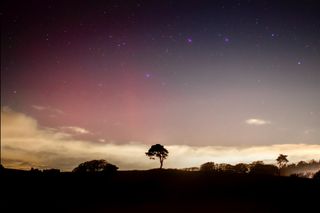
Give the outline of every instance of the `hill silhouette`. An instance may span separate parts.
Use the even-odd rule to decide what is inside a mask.
[[[262,174],[248,174],[221,172],[195,171],[186,171],[171,169],[157,169],[142,171],[121,171],[109,173],[104,172],[88,173],[56,172],[43,172],[12,170],[6,169],[1,175],[1,179],[4,184],[1,188],[2,198],[1,206],[2,212],[14,212],[19,210],[37,212],[170,212],[287,212],[291,209],[302,212],[308,212],[318,200],[318,194],[320,190],[320,181],[316,179],[311,179],[295,177],[285,177]]]

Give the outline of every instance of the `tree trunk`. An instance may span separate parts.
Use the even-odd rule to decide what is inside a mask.
[[[160,169],[162,169],[163,163],[163,159],[160,158]]]

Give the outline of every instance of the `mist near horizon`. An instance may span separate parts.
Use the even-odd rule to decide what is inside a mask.
[[[159,164],[146,158],[145,153],[152,144],[164,144],[171,153],[165,163],[166,168],[182,168],[200,165],[209,161],[224,163],[252,162],[259,159],[272,164],[280,153],[287,154],[290,162],[297,162],[303,160],[320,159],[320,4],[316,1],[135,1],[98,1],[94,3],[38,1],[29,2],[5,1],[1,10],[2,23],[1,28],[1,159],[3,166],[20,169],[39,168],[59,168],[68,172],[81,162],[92,159],[106,159],[117,164],[122,170],[155,168]]]

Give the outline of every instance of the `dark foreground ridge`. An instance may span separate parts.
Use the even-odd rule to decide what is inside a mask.
[[[37,173],[9,170],[1,174],[1,192],[2,196],[1,207],[1,212],[15,212],[19,210],[26,212],[159,212],[163,213],[168,212],[318,212],[320,185],[320,180],[294,177],[283,177],[275,176],[202,172],[191,172],[176,170],[121,171],[109,174],[97,173],[87,174],[65,173]]]

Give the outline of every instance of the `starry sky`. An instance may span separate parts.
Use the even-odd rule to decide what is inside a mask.
[[[159,143],[170,146],[193,147],[267,147],[287,144],[294,145],[316,146],[314,153],[308,152],[308,157],[320,158],[320,96],[320,3],[316,1],[178,1],[80,1],[4,1],[1,11],[1,113],[7,117],[2,120],[2,154],[9,164],[19,159],[20,165],[27,165],[33,155],[23,149],[19,153],[11,151],[33,143],[31,139],[39,136],[65,139],[85,142],[91,146],[112,145],[120,147],[135,144],[143,146]],[[15,147],[13,142],[24,125],[34,125],[35,136],[24,136],[26,145]],[[52,163],[57,161],[53,157],[51,164],[43,161],[41,165],[68,166]],[[27,160],[20,163],[22,154]],[[135,167],[126,164],[125,168]]]

